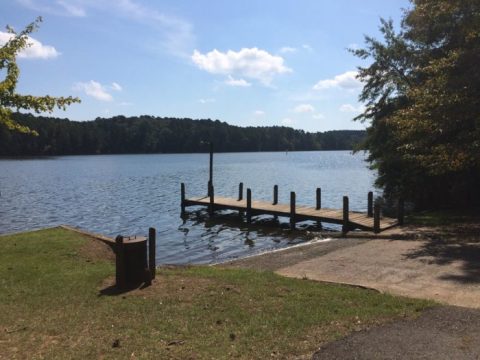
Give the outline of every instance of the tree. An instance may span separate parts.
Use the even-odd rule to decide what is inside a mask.
[[[378,171],[377,185],[383,187],[386,198],[402,196],[413,201],[419,207],[437,207],[445,205],[472,205],[480,203],[480,193],[478,185],[480,178],[480,66],[480,0],[412,0],[413,7],[404,13],[400,29],[397,33],[391,21],[382,20],[380,28],[383,38],[383,42],[370,37],[365,38],[366,48],[352,51],[361,58],[374,60],[368,67],[359,67],[359,77],[365,84],[359,100],[366,102],[366,111],[355,119],[370,122],[365,147],[370,151],[369,160]]]
[[[37,134],[26,126],[22,126],[12,119],[12,109],[19,110],[30,110],[37,113],[44,112],[52,112],[55,107],[65,110],[66,106],[76,102],[81,102],[78,98],[68,97],[34,96],[17,94],[15,90],[20,72],[19,68],[16,62],[16,57],[20,51],[30,46],[29,39],[29,34],[37,30],[43,18],[39,17],[22,31],[18,33],[8,25],[7,30],[12,36],[0,49],[0,72],[5,69],[6,73],[5,79],[0,82],[0,125],[4,125],[10,130],[26,133]]]

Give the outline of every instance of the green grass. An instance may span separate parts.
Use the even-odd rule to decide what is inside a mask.
[[[92,240],[78,234],[61,229],[51,229],[34,232],[0,237],[0,358],[89,358],[220,359],[241,358],[245,359],[292,358],[312,354],[321,344],[356,330],[404,316],[412,316],[433,303],[392,296],[358,288],[285,278],[269,272],[258,272],[208,267],[190,267],[178,269],[159,269],[153,286],[117,296],[100,295],[100,290],[112,284],[114,271],[113,263],[103,260],[93,260],[85,249]],[[120,347],[111,346],[118,339]]]
[[[413,213],[406,218],[406,222],[410,224],[425,226],[435,226],[456,225],[465,223],[480,222],[480,209],[444,209],[442,210],[432,210]]]

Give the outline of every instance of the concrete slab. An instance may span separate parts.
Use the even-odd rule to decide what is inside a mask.
[[[447,304],[476,308],[480,308],[480,243],[449,243],[433,242],[429,240],[371,240],[354,246],[340,248],[326,254],[277,269],[276,272],[285,276],[357,285],[376,289],[383,292],[412,297],[430,299]]]

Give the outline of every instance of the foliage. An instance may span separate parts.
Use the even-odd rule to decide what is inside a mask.
[[[367,103],[366,111],[356,119],[370,122],[365,146],[370,152],[369,160],[379,173],[377,184],[384,188],[386,197],[402,196],[413,201],[419,207],[436,207],[444,205],[466,205],[480,203],[478,183],[480,179],[480,66],[480,2],[476,0],[412,0],[413,8],[405,12],[400,30],[396,32],[391,21],[382,20],[380,29],[383,36],[383,42],[366,36],[366,48],[352,51],[361,58],[374,60],[368,67],[359,67],[359,77],[365,84],[359,99]]]
[[[0,125],[5,125],[8,129],[24,133],[31,133],[36,134],[34,130],[33,133],[27,126],[21,125],[12,119],[12,109],[20,109],[33,111],[37,113],[44,112],[52,112],[54,108],[65,109],[67,105],[80,101],[79,99],[71,97],[63,97],[20,95],[15,92],[20,72],[19,68],[16,62],[16,58],[19,52],[30,46],[29,39],[29,35],[37,29],[42,19],[39,17],[22,31],[18,33],[12,28],[7,25],[7,32],[12,35],[11,39],[4,44],[0,49],[0,71],[6,70],[5,79],[0,82]]]
[[[211,267],[196,267],[159,269],[153,286],[118,295],[111,291],[115,271],[113,264],[98,258],[98,243],[81,235],[62,229],[51,229],[0,237],[0,353],[2,358],[93,359],[101,358],[112,359],[138,358],[143,359],[230,359],[303,358],[313,353],[322,344],[345,334],[393,319],[414,316],[433,303],[429,301],[402,298],[354,287],[287,278],[268,272],[259,272]]]
[[[64,119],[47,118],[18,113],[13,115],[17,122],[38,132],[38,137],[12,132],[0,125],[0,155],[45,155],[139,153],[173,153],[202,152],[208,151],[208,146],[201,142],[213,141],[216,152],[262,151],[309,150],[340,150],[351,149],[364,138],[364,131],[333,131],[322,133],[310,133],[285,127],[244,127],[232,126],[220,121],[165,118],[158,118],[150,116],[130,117],[118,116],[108,119],[98,118],[94,121],[77,122]]]

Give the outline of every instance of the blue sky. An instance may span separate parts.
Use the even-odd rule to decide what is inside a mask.
[[[17,91],[37,95],[73,95],[81,98],[83,103],[73,105],[66,111],[55,111],[54,115],[75,120],[89,120],[122,114],[127,116],[140,115],[218,119],[235,125],[254,126],[284,125],[309,131],[323,131],[337,129],[361,129],[366,125],[351,121],[363,107],[357,100],[362,85],[355,79],[356,66],[363,64],[347,51],[348,47],[362,46],[364,34],[378,36],[379,17],[392,18],[398,25],[403,9],[410,7],[407,0],[249,0],[236,1],[202,0],[178,1],[114,0],[2,0],[0,15],[0,26],[12,25],[18,31],[40,14],[44,20],[38,32],[32,35],[32,45],[19,59],[21,75]],[[0,32],[0,43],[8,38],[7,34]]]

